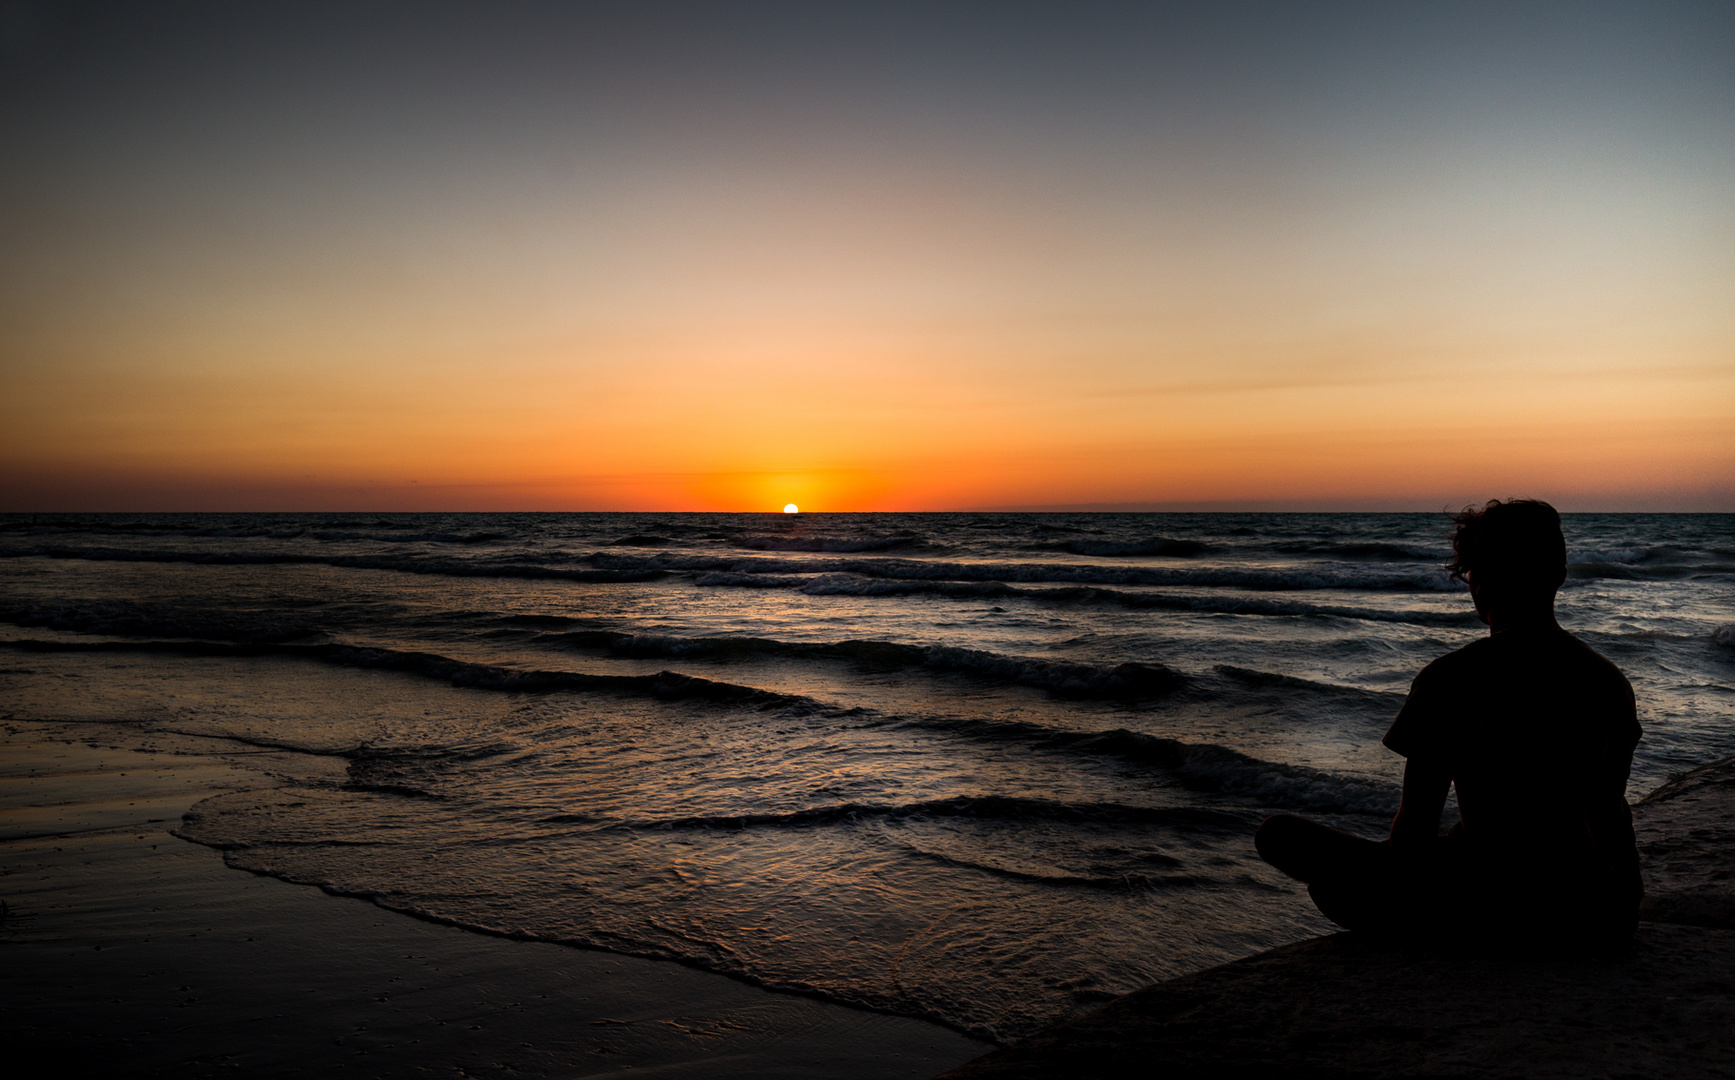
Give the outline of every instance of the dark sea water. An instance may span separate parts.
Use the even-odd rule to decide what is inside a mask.
[[[1298,810],[1377,837],[1396,807],[1401,761],[1378,744],[1419,667],[1482,633],[1463,590],[1441,570],[1451,525],[1443,515],[810,515],[187,515],[0,518],[0,714],[77,725],[128,744],[259,750],[258,785],[198,805],[181,829],[239,866],[465,925],[687,962],[765,984],[933,1019],[1005,1040],[1124,991],[1327,929],[1303,893],[1257,860],[1250,834],[1266,813]],[[1559,603],[1561,622],[1628,672],[1645,725],[1631,788],[1635,795],[1694,765],[1735,753],[1735,515],[1574,515],[1565,520],[1573,567]]]

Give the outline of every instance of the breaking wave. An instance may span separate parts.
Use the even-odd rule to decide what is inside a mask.
[[[566,580],[578,582],[629,583],[657,580],[675,573],[694,574],[699,584],[752,584],[743,578],[761,577],[767,587],[789,587],[799,574],[827,579],[814,587],[859,595],[884,595],[849,581],[945,583],[942,594],[965,595],[974,586],[982,596],[1020,584],[1066,584],[1090,586],[1212,587],[1276,592],[1330,589],[1353,591],[1454,592],[1462,588],[1438,567],[1410,567],[1400,570],[1324,565],[1302,568],[1218,567],[950,561],[889,558],[788,558],[681,553],[631,554],[621,551],[597,551],[585,556],[551,552],[534,557],[450,558],[410,553],[366,554],[107,547],[95,545],[36,544],[0,550],[0,557],[220,565],[319,565],[431,575]],[[623,546],[654,546],[651,536],[625,538]],[[866,541],[813,541],[817,544],[858,544]],[[580,561],[592,564],[590,569],[561,565]],[[1596,576],[1582,566],[1576,576]]]
[[[1076,753],[1110,756],[1158,768],[1190,790],[1237,797],[1268,807],[1324,812],[1383,815],[1395,812],[1400,789],[1393,783],[1375,779],[1339,775],[1301,766],[1269,762],[1215,744],[1196,744],[1120,729],[1095,733],[1026,733],[1039,744]]]
[[[1249,812],[1197,807],[1145,807],[1106,803],[1080,803],[1012,796],[980,795],[898,804],[844,803],[789,812],[733,815],[708,815],[658,820],[636,820],[618,823],[620,827],[643,829],[726,829],[814,827],[874,819],[965,818],[995,821],[1045,821],[1090,822],[1117,825],[1154,825],[1241,832],[1258,822]],[[543,820],[562,823],[571,819],[565,814]]]
[[[1207,544],[1197,541],[1157,537],[1145,540],[1123,541],[1073,539],[1052,543],[1035,545],[1038,550],[1058,550],[1089,557],[1127,557],[1150,556],[1189,557],[1200,555],[1208,550]]]
[[[736,546],[748,549],[775,552],[825,552],[844,553],[882,551],[927,546],[926,538],[910,533],[890,536],[842,537],[746,536],[735,540]]]
[[[669,572],[652,568],[632,569],[579,569],[516,561],[447,559],[406,556],[385,556],[267,552],[161,550],[43,545],[0,551],[0,558],[36,557],[98,561],[176,563],[200,565],[321,565],[339,568],[381,570],[425,575],[543,579],[599,583],[634,583],[658,580],[667,576]]]
[[[401,522],[383,520],[354,524],[341,528],[301,522],[250,522],[215,524],[161,520],[126,521],[76,520],[64,521],[32,522],[0,521],[0,533],[42,536],[89,534],[117,536],[131,535],[207,539],[286,540],[312,539],[326,542],[367,541],[397,544],[413,543],[473,545],[510,540],[515,536],[508,530],[431,531]]]
[[[924,646],[873,640],[807,643],[751,637],[694,638],[589,630],[546,635],[542,640],[578,648],[602,650],[617,656],[663,659],[739,660],[777,658],[844,661],[882,669],[919,667],[1037,688],[1070,697],[1130,698],[1164,696],[1188,684],[1184,675],[1156,662],[1129,662],[1105,666],[1042,658],[1029,658],[947,646]]]
[[[1715,547],[1704,549],[1670,545],[1654,545],[1617,548],[1575,550],[1569,554],[1568,576],[1572,579],[1672,580],[1735,575],[1735,562],[1730,562],[1728,553]]]
[[[1472,608],[1454,611],[1403,609],[1397,610],[1274,599],[1256,596],[1192,595],[1130,591],[1091,587],[1021,588],[996,582],[896,581],[855,577],[845,574],[824,574],[811,577],[714,572],[698,575],[694,583],[702,587],[729,587],[763,589],[789,589],[813,596],[891,597],[934,596],[958,599],[1004,599],[1063,605],[1093,605],[1134,609],[1287,617],[1335,617],[1371,621],[1443,626],[1471,626],[1478,623]]]
[[[23,639],[0,642],[0,646],[28,652],[131,652],[218,658],[283,657],[313,660],[346,667],[396,672],[450,683],[457,687],[514,692],[601,692],[653,697],[665,700],[696,699],[759,705],[815,705],[810,698],[665,671],[650,675],[609,675],[558,671],[524,670],[458,660],[431,653],[332,644],[304,645],[263,643],[247,644],[193,641],[68,642]]]
[[[1375,698],[1394,696],[1389,692],[1368,690],[1357,687],[1345,686],[1276,673],[1223,664],[1213,666],[1214,671],[1232,681],[1246,686],[1278,688],[1325,694]],[[1400,698],[1405,695],[1395,694]]]
[[[1287,542],[1274,545],[1273,550],[1286,554],[1321,555],[1360,560],[1442,562],[1450,557],[1450,551],[1443,549],[1382,542]]]
[[[591,556],[592,564],[601,568],[633,571],[652,570],[751,575],[839,574],[877,580],[994,583],[1068,583],[1106,585],[1190,586],[1230,587],[1278,591],[1320,589],[1449,592],[1461,589],[1442,569],[1432,567],[1395,570],[1324,566],[1305,568],[1213,567],[1175,567],[1005,562],[967,562],[881,558],[843,559],[789,559],[678,554],[639,555],[599,552]]]
[[[164,612],[126,601],[114,600],[82,603],[32,604],[0,609],[0,621],[27,628],[40,627],[57,631],[135,637],[211,639],[252,644],[288,642],[322,635],[326,631],[318,622],[295,610],[266,613],[236,609],[191,605]]]

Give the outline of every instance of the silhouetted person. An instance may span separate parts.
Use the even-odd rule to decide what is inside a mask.
[[[1401,804],[1386,841],[1380,844],[1291,815],[1273,816],[1260,827],[1255,844],[1267,862],[1304,883],[1323,914],[1348,929],[1570,945],[1607,943],[1632,936],[1642,892],[1631,814],[1623,794],[1640,732],[1632,689],[1617,667],[1558,626],[1553,614],[1554,595],[1565,578],[1565,547],[1557,512],[1544,502],[1517,500],[1468,509],[1456,518],[1452,576],[1466,582],[1489,636],[1434,661],[1419,673],[1383,744],[1407,758]],[[1444,802],[1455,783],[1460,819],[1443,838],[1439,831]]]

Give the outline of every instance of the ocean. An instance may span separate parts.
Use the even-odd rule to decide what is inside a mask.
[[[1378,742],[1422,665],[1482,634],[1464,589],[1443,572],[1451,524],[1444,514],[281,514],[0,516],[0,714],[121,748],[224,755],[253,766],[256,784],[197,804],[177,829],[238,867],[480,930],[676,960],[774,988],[935,1020],[1004,1041],[1146,984],[1331,929],[1299,889],[1258,860],[1250,837],[1265,814],[1298,811],[1377,838],[1397,805],[1402,762]],[[1735,514],[1566,516],[1571,569],[1557,606],[1561,623],[1623,668],[1635,686],[1644,730],[1629,791],[1634,798],[1682,771],[1735,752]]]

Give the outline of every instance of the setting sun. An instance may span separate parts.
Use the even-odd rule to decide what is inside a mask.
[[[793,503],[788,503],[783,508],[783,512],[786,514],[795,514],[799,512],[799,509],[797,505]]]

